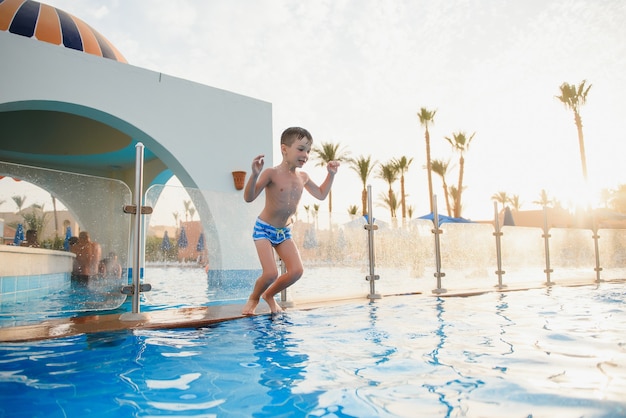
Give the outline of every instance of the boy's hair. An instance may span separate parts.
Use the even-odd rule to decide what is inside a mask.
[[[311,143],[314,141],[311,135],[306,129],[299,127],[291,127],[286,129],[285,129],[281,136],[281,144],[286,144],[284,145],[290,146],[294,143],[296,139],[299,140],[305,138]]]

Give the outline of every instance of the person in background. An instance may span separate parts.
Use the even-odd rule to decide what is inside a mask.
[[[117,256],[115,252],[109,252],[108,256],[99,262],[99,273],[100,277],[109,278],[121,278],[122,274],[122,268]]]
[[[281,309],[274,299],[275,295],[295,283],[303,275],[303,267],[299,252],[291,235],[290,223],[298,205],[304,189],[317,199],[324,200],[329,193],[336,173],[340,165],[339,161],[331,161],[327,163],[327,177],[319,187],[305,172],[299,171],[308,160],[313,140],[311,135],[305,128],[293,127],[285,130],[281,136],[281,144],[282,162],[277,166],[263,170],[264,155],[259,155],[252,161],[252,172],[244,191],[245,202],[251,202],[257,198],[261,192],[265,190],[265,205],[254,226],[253,237],[262,269],[262,274],[257,280],[247,302],[242,309],[242,315],[253,315],[261,297],[266,301],[272,314],[280,313]],[[279,276],[274,256],[274,248],[285,264],[286,272]]]
[[[20,245],[23,247],[27,247],[38,248],[41,246],[40,245],[38,241],[38,236],[37,231],[33,229],[29,229],[26,233],[26,239]]]
[[[86,280],[92,277],[98,277],[98,264],[101,257],[101,248],[98,243],[91,241],[88,231],[81,231],[78,238],[78,242],[70,246],[70,251],[76,255],[73,268],[72,277],[77,279]]]

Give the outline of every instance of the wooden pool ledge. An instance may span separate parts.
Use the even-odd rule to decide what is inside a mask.
[[[247,317],[241,314],[243,304],[230,304],[160,310],[142,312],[143,318],[128,320],[127,314],[108,314],[50,319],[35,324],[0,328],[0,342],[4,343],[33,341],[58,338],[91,333],[143,329],[197,328],[217,323]],[[502,292],[526,290],[538,288],[542,286],[512,286],[499,289],[495,288],[485,289],[467,289],[436,294],[429,291],[383,295],[383,298],[415,295],[419,295],[439,297],[465,297],[494,292]],[[308,310],[320,307],[352,303],[360,303],[371,302],[368,297],[361,296],[341,299],[336,299],[320,301],[298,301],[298,305],[285,310]],[[561,286],[597,286],[599,283],[589,283],[588,281],[574,282],[569,281]],[[271,314],[266,304],[260,303],[254,316]],[[605,282],[625,282],[624,278]]]

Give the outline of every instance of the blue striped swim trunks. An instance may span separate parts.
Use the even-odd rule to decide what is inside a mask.
[[[291,229],[288,225],[282,228],[277,228],[257,218],[256,222],[254,226],[253,235],[253,239],[256,240],[267,239],[274,246],[276,246],[287,240],[292,238],[291,233]]]

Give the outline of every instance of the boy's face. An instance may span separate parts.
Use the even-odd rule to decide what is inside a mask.
[[[309,156],[312,146],[312,141],[303,136],[303,138],[297,139],[289,146],[283,144],[283,156],[285,160],[287,160],[298,167],[302,167],[308,160]]]

